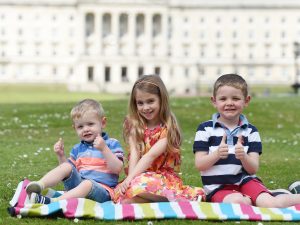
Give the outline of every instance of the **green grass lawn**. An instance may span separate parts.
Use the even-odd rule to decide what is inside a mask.
[[[1,140],[0,145],[1,162],[0,167],[1,172],[0,183],[0,224],[31,224],[35,225],[44,224],[68,224],[73,221],[68,219],[26,218],[19,219],[9,216],[6,209],[10,200],[19,181],[26,177],[32,180],[36,180],[57,164],[56,157],[53,152],[53,144],[59,137],[63,137],[66,150],[70,149],[78,140],[70,125],[69,112],[74,103],[83,98],[90,97],[95,98],[101,101],[106,111],[108,122],[107,130],[111,136],[116,138],[123,142],[121,132],[123,119],[126,113],[127,105],[127,97],[98,94],[78,93],[68,93],[62,87],[58,90],[44,87],[40,89],[20,87],[16,90],[0,88],[0,136]],[[258,174],[269,188],[286,188],[292,181],[299,180],[300,162],[300,125],[299,120],[300,98],[296,96],[284,97],[254,98],[245,113],[249,120],[259,129],[263,143],[263,153],[261,157],[260,169]],[[172,97],[171,101],[173,110],[177,117],[182,129],[184,140],[182,147],[183,162],[182,167],[182,177],[185,183],[201,187],[200,177],[194,167],[194,160],[192,150],[193,141],[197,125],[201,122],[210,118],[215,109],[210,105],[209,98],[176,98]],[[111,221],[111,222],[88,219],[79,221],[79,224],[147,224],[147,221]],[[222,222],[178,220],[163,220],[159,221],[152,221],[156,224],[210,224]],[[258,222],[250,222],[242,221],[237,224],[258,224]],[[282,222],[263,222],[263,224],[282,224]],[[221,223],[228,224],[236,224],[232,221]],[[56,188],[61,189],[62,185]]]

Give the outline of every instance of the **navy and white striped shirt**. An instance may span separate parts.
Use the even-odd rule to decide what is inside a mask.
[[[240,160],[235,158],[235,145],[237,142],[239,136],[242,135],[245,153],[256,152],[261,155],[262,151],[262,146],[259,133],[255,126],[250,124],[244,115],[240,115],[240,124],[234,130],[230,130],[221,123],[217,121],[220,113],[215,113],[211,120],[202,123],[198,126],[193,146],[193,152],[203,151],[209,154],[215,151],[217,151],[222,139],[224,132],[226,132],[227,138],[227,142],[229,150],[229,154],[227,158],[218,160],[211,168],[205,171],[201,171],[201,176],[206,194],[210,194],[223,185],[228,184],[234,184],[238,185],[245,181],[257,177],[254,175],[249,175],[243,168]]]

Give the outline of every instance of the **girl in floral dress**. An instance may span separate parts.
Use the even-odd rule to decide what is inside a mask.
[[[138,203],[168,201],[192,201],[204,199],[204,192],[202,188],[184,185],[178,174],[180,170],[181,157],[180,155],[181,135],[180,130],[175,117],[170,109],[168,93],[164,84],[158,75],[146,75],[137,80],[134,85],[131,94],[129,105],[129,113],[125,120],[123,133],[129,149],[128,159],[127,177],[117,187],[115,191],[115,202],[128,203]]]

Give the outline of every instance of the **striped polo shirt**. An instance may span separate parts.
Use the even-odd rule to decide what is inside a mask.
[[[69,161],[74,164],[80,174],[84,178],[94,180],[97,182],[104,184],[110,187],[115,187],[118,183],[119,174],[114,173],[108,169],[106,160],[101,151],[93,147],[93,143],[89,143],[82,141],[75,145],[72,149],[70,154]],[[103,132],[102,137],[106,143],[108,147],[117,157],[119,159],[123,162],[124,153],[122,148],[118,140],[109,137],[107,133]]]
[[[232,130],[230,130],[221,123],[217,121],[220,113],[215,113],[210,120],[200,124],[197,129],[193,146],[193,152],[202,151],[206,152],[209,154],[215,151],[217,151],[222,139],[224,132],[226,132],[227,138],[227,142],[229,150],[229,154],[227,158],[218,160],[211,168],[205,171],[201,171],[201,175],[202,181],[206,194],[212,194],[221,187],[226,184],[231,184],[240,185],[240,184],[256,177],[255,175],[249,175],[243,168],[240,160],[235,158],[235,145],[237,142],[239,136],[242,135],[245,153],[256,152],[261,155],[262,151],[262,146],[260,136],[258,130],[252,125],[248,121],[244,115],[240,115],[240,121],[238,126]]]

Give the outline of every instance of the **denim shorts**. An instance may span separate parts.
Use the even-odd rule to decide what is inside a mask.
[[[110,201],[111,199],[111,197],[109,193],[105,188],[95,181],[89,179],[92,183],[92,187],[86,198],[102,203],[103,202]],[[84,180],[86,180],[85,178],[81,177],[81,175],[74,166],[70,163],[72,167],[72,169],[71,173],[69,177],[63,181],[65,190],[68,191],[76,187]]]

